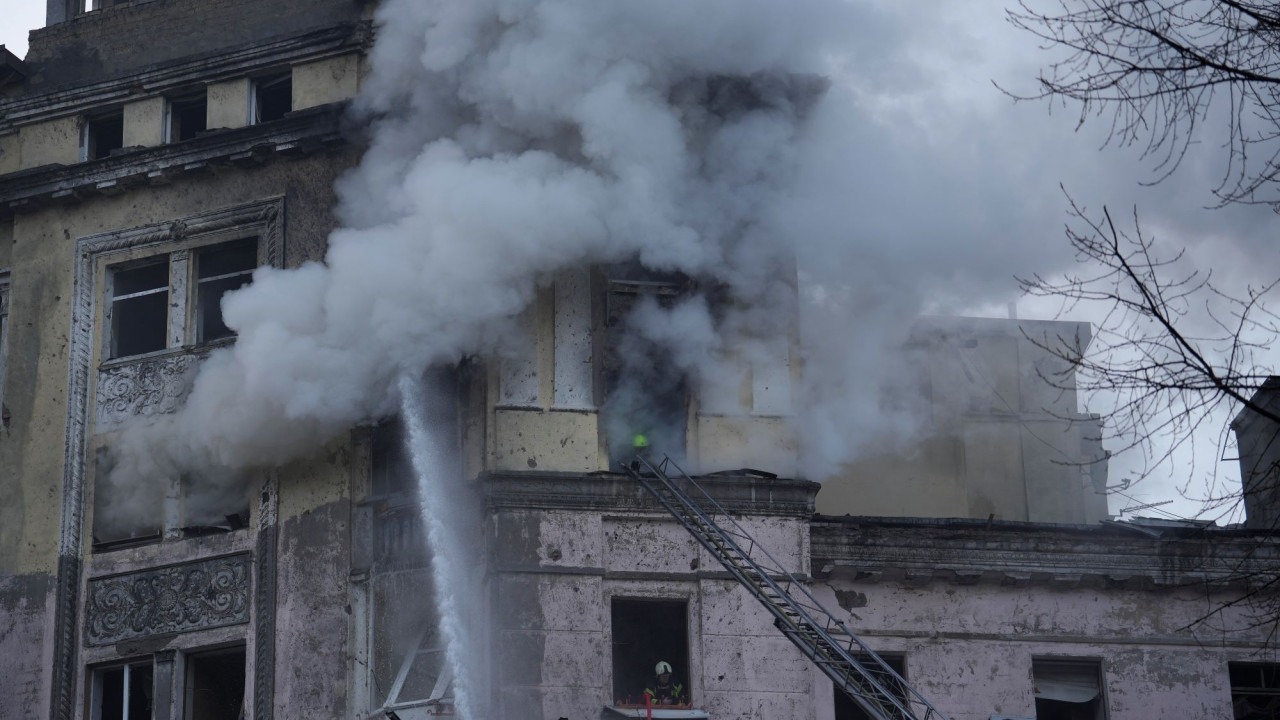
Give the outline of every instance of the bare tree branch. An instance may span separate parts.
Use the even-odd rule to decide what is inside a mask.
[[[1058,0],[1055,13],[1034,9],[1028,0],[1019,0],[1019,7],[1007,13],[1009,22],[1045,41],[1047,48],[1066,49],[1067,57],[1051,65],[1039,78],[1040,92],[1029,95],[1010,94],[1019,99],[1058,99],[1080,104],[1079,127],[1092,116],[1111,115],[1109,139],[1123,145],[1143,145],[1143,156],[1156,157],[1157,183],[1175,171],[1200,132],[1215,100],[1223,95],[1229,114],[1223,146],[1227,153],[1223,178],[1214,189],[1220,203],[1275,203],[1280,197],[1275,184],[1280,175],[1280,4],[1261,0]]]

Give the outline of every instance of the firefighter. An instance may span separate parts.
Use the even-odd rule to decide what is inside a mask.
[[[685,695],[683,685],[672,680],[672,667],[667,661],[659,661],[655,667],[655,678],[652,684],[645,689],[644,693],[650,700],[653,705],[683,705],[688,703]]]

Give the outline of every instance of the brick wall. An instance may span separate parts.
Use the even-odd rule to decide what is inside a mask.
[[[205,54],[361,19],[372,4],[361,0],[127,0],[121,4],[73,17],[67,21],[31,32],[27,61],[38,71],[32,89],[38,92],[98,81],[181,58]]]

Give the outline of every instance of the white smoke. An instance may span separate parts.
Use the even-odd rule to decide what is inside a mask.
[[[378,36],[357,108],[372,138],[362,163],[339,182],[341,229],[331,234],[326,261],[288,270],[260,269],[250,286],[225,298],[225,318],[240,338],[205,362],[184,409],[161,422],[124,433],[118,467],[129,477],[156,477],[197,466],[241,467],[285,462],[360,421],[395,411],[397,377],[474,354],[491,358],[520,341],[516,318],[553,270],[637,258],[649,268],[681,271],[729,294],[719,318],[695,303],[670,311],[650,307],[638,322],[648,340],[668,349],[695,384],[712,382],[724,371],[723,351],[784,355],[801,319],[805,386],[797,392],[798,425],[808,440],[806,472],[818,477],[880,434],[894,432],[879,412],[876,387],[895,362],[884,355],[922,305],[974,279],[1007,278],[1010,245],[993,239],[973,257],[945,217],[968,214],[973,234],[996,231],[956,169],[915,167],[919,153],[894,157],[898,131],[882,127],[883,111],[865,104],[865,87],[847,81],[862,63],[886,65],[895,25],[874,8],[836,0],[705,0],[690,3],[602,2],[595,0],[386,0],[378,10]],[[882,201],[896,187],[922,193],[918,213],[895,218]],[[826,301],[797,309],[797,263],[804,299],[824,292]]]

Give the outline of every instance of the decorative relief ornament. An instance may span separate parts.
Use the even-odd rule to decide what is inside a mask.
[[[100,645],[164,634],[206,629],[247,622],[249,618],[249,583],[251,560],[247,553],[163,568],[91,580],[88,585],[87,624],[87,645]]]

